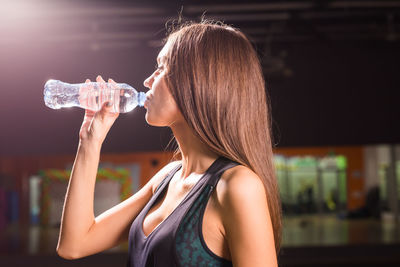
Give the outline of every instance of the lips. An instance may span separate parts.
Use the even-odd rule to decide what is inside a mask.
[[[152,97],[153,99],[153,95],[151,91],[149,90],[150,91],[146,92],[146,99],[144,103],[144,107],[147,108],[148,102],[151,101]]]
[[[146,99],[151,99],[153,96],[153,92],[150,90],[146,92]]]

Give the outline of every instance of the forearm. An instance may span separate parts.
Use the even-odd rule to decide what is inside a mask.
[[[83,241],[94,221],[94,191],[97,172],[99,162],[101,145],[90,143],[80,143],[72,170],[66,195],[62,217],[58,248],[56,249],[70,250],[73,254],[75,250],[79,250],[79,245],[84,243]]]

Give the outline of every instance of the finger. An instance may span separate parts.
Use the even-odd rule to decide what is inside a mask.
[[[83,87],[82,85],[82,89],[83,91],[87,91],[93,87],[93,84],[92,84],[90,79],[86,79],[84,85]]]
[[[116,103],[114,96],[115,93],[117,88],[116,86],[116,82],[110,78],[108,80],[108,85],[109,89],[111,89],[112,90],[108,91],[107,97],[107,101],[109,101],[113,103]],[[116,112],[115,108],[117,107],[113,107],[113,112]]]
[[[110,88],[115,89],[119,88],[117,86],[117,84],[113,79],[109,78],[108,81],[108,86],[109,84]]]
[[[107,113],[114,113],[113,110],[113,103],[110,101],[105,101],[107,102],[103,103],[102,108],[101,106],[100,112],[102,115],[103,116]]]
[[[79,88],[79,102],[82,106],[87,107],[88,105],[88,92],[91,85],[91,83],[90,79],[86,79],[84,84],[82,84]]]
[[[104,79],[100,76],[102,75],[98,75],[96,78],[97,83],[98,82],[102,82],[105,83]]]
[[[111,84],[113,89],[115,89],[111,92],[110,97],[112,100],[113,98],[115,112],[119,112],[120,110],[120,94],[124,93],[123,92],[123,90],[118,90],[118,86],[116,82],[113,79],[109,78],[108,80],[109,84]]]
[[[89,109],[85,109],[85,118],[90,118],[94,116],[95,115],[95,111]]]
[[[114,115],[112,116],[119,115],[118,109],[116,109],[115,105],[116,103],[112,101],[107,101],[106,103],[105,101],[104,108],[104,114],[108,113],[110,115]]]
[[[96,80],[98,83],[98,90],[97,92],[98,96],[98,100],[97,104],[99,108],[99,110],[101,110],[103,106],[106,101],[107,98],[105,97],[106,91],[106,84],[104,80],[101,76],[102,75],[98,75],[96,78]]]

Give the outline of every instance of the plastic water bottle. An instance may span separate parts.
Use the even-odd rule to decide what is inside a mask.
[[[100,83],[96,82],[73,84],[62,82],[58,80],[48,80],[44,87],[44,101],[47,106],[54,109],[58,109],[64,107],[75,107],[75,106],[96,111],[100,110],[103,104],[108,101],[113,104],[112,111],[114,112],[125,113],[131,111],[137,106],[143,106],[146,96],[144,92],[138,92],[131,86],[125,83]]]

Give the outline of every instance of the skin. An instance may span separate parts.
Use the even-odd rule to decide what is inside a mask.
[[[120,114],[110,112],[110,108],[105,104],[99,112],[86,111],[79,135],[80,141],[68,188],[64,207],[57,251],[60,256],[69,259],[74,259],[97,253],[115,246],[128,239],[128,234],[131,223],[151,197],[156,187],[166,175],[179,162],[172,162],[163,168],[139,191],[128,199],[95,218],[93,214],[93,205],[94,185],[100,154],[101,146],[109,130]],[[259,177],[247,167],[236,166],[224,172],[207,205],[203,220],[203,235],[208,248],[219,256],[231,260],[234,266],[277,266],[273,234],[264,187]],[[182,168],[174,175],[162,200],[151,208],[143,223],[143,232],[148,235],[172,212],[208,168],[218,157],[194,135],[183,118],[165,82],[167,67],[164,63],[164,57],[169,45],[168,41],[157,57],[158,67],[150,77],[145,80],[144,85],[149,88],[145,104],[147,123],[154,126],[167,126],[171,128],[182,153]],[[96,81],[105,82],[99,75]]]

